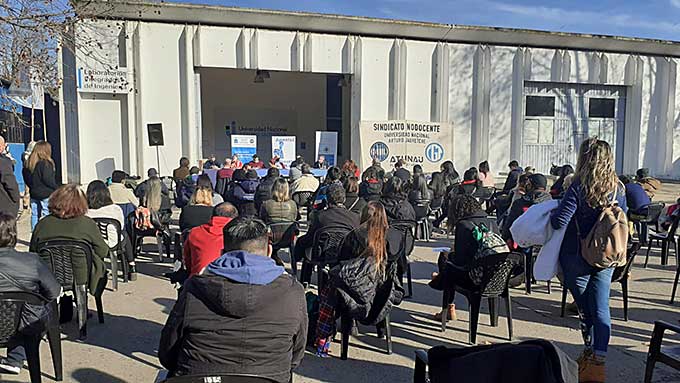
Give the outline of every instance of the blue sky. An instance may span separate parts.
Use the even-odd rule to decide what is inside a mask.
[[[680,0],[589,0],[536,1],[526,0],[515,1],[509,0],[379,0],[373,1],[351,0],[244,0],[237,1],[220,0],[179,0],[179,2],[189,2],[205,4],[302,11],[425,21],[444,23],[509,27],[520,28],[652,38],[680,41]]]

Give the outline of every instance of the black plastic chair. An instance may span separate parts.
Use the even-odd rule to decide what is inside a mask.
[[[407,278],[408,294],[403,297],[406,298],[412,298],[412,275],[410,261],[410,256],[415,247],[414,222],[408,221],[393,221],[389,226],[403,233],[402,243],[400,247],[401,251],[402,252],[398,258],[398,266],[397,273],[401,280],[403,286],[403,277],[405,273]]]
[[[480,202],[485,204],[487,209],[489,208],[490,202],[494,196],[496,191],[496,187],[478,187],[473,194],[473,197],[477,198]]]
[[[158,262],[163,262],[163,246],[165,251],[169,258],[172,246],[172,240],[170,236],[169,223],[161,221],[162,226],[160,230],[154,229],[156,228],[143,231],[136,229],[135,225],[136,219],[136,215],[134,211],[126,217],[126,226],[128,229],[128,234],[133,247],[135,258],[140,254],[142,249],[143,239],[147,237],[151,237],[156,238],[158,244],[159,256]]]
[[[431,212],[430,206],[431,200],[416,200],[418,201],[410,202],[416,214],[415,239],[422,239],[428,242],[430,241],[430,231],[429,216]]]
[[[40,305],[45,303],[42,298],[37,295],[26,292],[0,292],[0,348],[8,347],[10,339],[18,335],[18,328],[20,321],[24,304]],[[63,381],[63,366],[62,361],[61,338],[59,328],[59,321],[56,309],[56,301],[50,303],[53,307],[54,311],[50,322],[46,324],[46,333],[50,348],[55,374],[55,381]],[[24,337],[24,344],[31,383],[41,383],[41,366],[39,352],[40,343],[42,336],[38,335],[32,336],[20,335]]]
[[[347,360],[348,354],[350,335],[357,335],[356,326],[357,328],[357,321],[352,319],[347,315],[343,313],[341,316],[341,360]],[[386,353],[391,356],[392,352],[392,348],[391,327],[390,314],[388,313],[383,321],[376,325],[377,335],[380,338],[385,337],[386,343]]]
[[[321,229],[315,233],[312,248],[307,251],[302,263],[301,278],[301,282],[306,283],[310,282],[314,266],[317,270],[318,290],[322,291],[325,278],[323,270],[328,265],[333,265],[338,263],[339,254],[344,238],[352,230],[344,226],[330,226]]]
[[[88,280],[75,280],[74,269],[85,269],[89,278],[92,263],[93,253],[91,246],[87,243],[82,241],[68,240],[50,240],[38,244],[37,248],[37,252],[46,263],[64,290],[73,292],[75,297],[80,340],[87,338],[87,323],[88,305],[87,288]],[[96,303],[99,323],[104,323],[104,316],[102,300],[103,289],[99,291],[92,292]]]
[[[264,377],[254,375],[242,374],[208,374],[204,375],[196,375],[175,377],[164,380],[163,383],[277,383],[276,380]]]
[[[663,338],[665,331],[670,331],[676,334],[680,334],[680,326],[663,321],[655,321],[651,340],[648,351],[646,365],[644,381],[646,383],[651,383],[656,362],[662,363],[676,370],[680,370],[680,346],[674,346],[662,347]]]
[[[304,210],[306,219],[309,220],[309,213],[311,210],[314,201],[313,200],[315,192],[309,191],[299,191],[292,193],[291,198],[298,206],[298,213],[300,217],[304,208]]]
[[[663,202],[658,203],[653,203],[645,207],[638,213],[629,213],[629,218],[637,229],[639,235],[639,239],[642,245],[647,245],[649,238],[649,233],[648,226],[653,223],[658,232],[658,220],[665,206]]]
[[[515,253],[503,253],[492,255],[476,260],[472,263],[471,268],[482,267],[481,284],[473,289],[468,289],[455,285],[455,292],[461,292],[468,300],[470,309],[469,332],[469,344],[476,344],[476,338],[482,297],[488,299],[491,326],[496,327],[498,323],[498,316],[497,303],[499,298],[505,298],[506,304],[509,340],[512,340],[513,333],[511,299],[509,292],[509,282],[514,268],[522,263],[523,255]],[[442,303],[442,332],[446,331],[447,315],[447,308],[450,301],[451,291],[445,288]]]
[[[293,256],[294,252],[295,241],[300,232],[298,223],[291,221],[286,221],[282,222],[273,222],[268,224],[271,233],[272,247],[272,257],[278,262],[283,263],[278,254],[281,249],[288,249],[291,262],[291,269],[294,277],[297,278],[297,263]]]
[[[533,249],[521,249],[524,256],[524,272],[523,270],[525,281],[525,291],[529,296],[532,292],[532,285],[537,283],[534,277],[533,273],[533,269],[537,254],[534,253]],[[547,285],[547,293],[550,294],[552,293],[552,286],[551,281],[546,281]]]
[[[641,242],[633,242],[631,246],[627,249],[626,260],[626,265],[615,268],[612,275],[612,283],[617,282],[621,284],[623,298],[624,314],[624,321],[628,321],[628,284],[630,273],[634,263],[635,258],[641,247]],[[567,298],[567,287],[563,285],[560,317],[565,317],[566,302]]]
[[[673,217],[671,226],[667,232],[657,232],[649,234],[648,246],[644,265],[645,269],[647,266],[652,245],[655,240],[661,244],[661,265],[667,265],[669,252],[671,243],[674,248],[676,256],[678,255],[678,250],[676,234],[680,220],[680,214]]]
[[[119,261],[123,275],[123,282],[126,283],[129,281],[129,265],[124,255],[124,251],[122,243],[123,239],[122,229],[120,224],[117,220],[108,218],[93,218],[97,225],[102,236],[109,246],[109,254],[112,278],[112,287],[115,292],[118,288],[118,269]],[[113,228],[115,234],[113,234],[114,238],[110,238],[110,234],[109,229]],[[110,246],[109,241],[111,240],[115,240],[117,244],[112,247]]]

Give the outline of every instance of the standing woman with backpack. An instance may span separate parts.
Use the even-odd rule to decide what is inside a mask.
[[[48,205],[50,195],[58,188],[55,173],[55,165],[53,159],[51,158],[52,150],[50,143],[46,141],[39,141],[35,145],[28,159],[27,173],[28,177],[25,181],[29,187],[30,201],[31,209],[32,213],[31,218],[31,228],[34,229],[40,219],[49,214]]]
[[[591,137],[582,143],[573,182],[566,192],[557,209],[552,212],[551,225],[555,230],[567,227],[560,251],[559,260],[564,276],[564,283],[574,297],[580,313],[581,327],[585,348],[579,359],[579,382],[606,382],[605,361],[611,330],[609,300],[612,275],[616,263],[595,262],[593,255],[611,259],[611,247],[598,253],[585,239],[595,236],[608,239],[623,247],[623,263],[625,263],[625,249],[627,238],[619,229],[622,222],[615,222],[615,227],[601,219],[607,214],[616,214],[625,221],[626,203],[625,189],[620,183],[616,174],[613,153],[609,143]],[[609,232],[603,234],[603,229]]]

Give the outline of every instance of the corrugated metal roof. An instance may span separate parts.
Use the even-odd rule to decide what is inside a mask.
[[[312,13],[174,3],[162,3],[127,1],[108,1],[94,0],[77,11],[83,17],[105,18],[188,24],[196,24],[298,31],[347,35],[354,35],[465,43],[535,47],[597,51],[680,57],[680,42],[637,38],[517,29],[446,24]]]

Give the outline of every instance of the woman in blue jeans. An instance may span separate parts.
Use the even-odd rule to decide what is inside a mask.
[[[52,153],[51,145],[45,141],[39,141],[35,145],[31,154],[28,159],[28,163],[24,177],[29,189],[31,209],[31,228],[33,229],[41,218],[49,214],[48,207],[49,197],[58,187],[55,174],[55,164],[51,157]]]
[[[556,229],[567,227],[565,236],[561,247],[559,259],[564,278],[564,283],[574,297],[578,307],[585,349],[579,358],[579,382],[605,382],[605,361],[611,330],[611,323],[609,303],[610,290],[613,268],[602,269],[590,265],[581,255],[579,247],[579,239],[585,238],[590,232],[603,208],[609,205],[614,198],[623,210],[627,211],[625,190],[617,178],[612,150],[607,142],[592,137],[581,144],[574,180],[551,217],[551,225]]]

